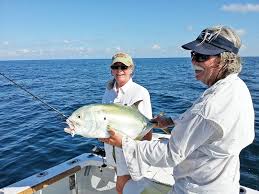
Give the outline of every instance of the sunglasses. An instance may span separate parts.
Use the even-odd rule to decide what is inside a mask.
[[[194,52],[193,50],[191,53],[191,57],[193,61],[194,60],[197,62],[203,62],[207,61],[210,57],[212,55],[206,55]]]
[[[127,70],[128,68],[128,66],[124,65],[112,65],[111,68],[113,70],[119,70],[117,69],[123,70]]]
[[[206,55],[194,52],[193,50],[191,53],[191,57],[193,61],[194,60],[197,62],[203,62],[207,61],[210,57],[211,56],[220,56],[220,54],[214,55]]]

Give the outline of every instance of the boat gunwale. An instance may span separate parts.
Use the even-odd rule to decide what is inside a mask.
[[[19,194],[32,194],[52,184],[57,182],[62,179],[68,176],[70,176],[78,172],[82,169],[87,166],[99,166],[103,165],[103,160],[97,155],[90,153],[86,153],[78,156],[41,172],[28,177],[17,182],[0,189],[0,194],[12,194],[16,193]]]

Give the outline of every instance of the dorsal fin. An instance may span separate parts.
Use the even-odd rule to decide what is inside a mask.
[[[139,100],[137,101],[133,104],[130,106],[133,108],[138,109],[138,107],[139,103],[143,101],[144,100]]]

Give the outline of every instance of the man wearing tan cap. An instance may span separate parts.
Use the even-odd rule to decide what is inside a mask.
[[[151,119],[152,117],[152,109],[150,100],[150,96],[148,90],[142,86],[132,81],[132,76],[134,72],[134,68],[135,66],[132,59],[128,54],[120,52],[115,54],[112,58],[111,68],[111,72],[113,79],[108,82],[102,101],[103,104],[115,103],[124,104],[122,105],[130,106],[139,101],[141,101],[138,106],[139,111],[148,118]],[[115,167],[116,167],[117,176],[116,189],[118,194],[122,194],[123,188],[127,181],[131,178],[129,174],[128,170],[123,153],[121,148],[115,147],[108,144],[104,144],[106,155],[107,163]],[[143,139],[147,140],[151,140],[152,136],[151,130]]]

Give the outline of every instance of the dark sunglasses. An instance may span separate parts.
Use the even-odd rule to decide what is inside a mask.
[[[194,52],[193,50],[191,53],[191,57],[193,61],[194,60],[197,62],[203,62],[207,61],[210,57],[212,55],[206,55]]]
[[[194,52],[193,50],[191,53],[191,57],[193,61],[194,60],[197,62],[203,62],[207,61],[210,57],[211,56],[220,56],[220,54],[214,55],[206,55]]]
[[[112,65],[111,68],[113,70],[119,70],[117,69],[123,70],[127,70],[128,68],[128,66],[124,65]]]

